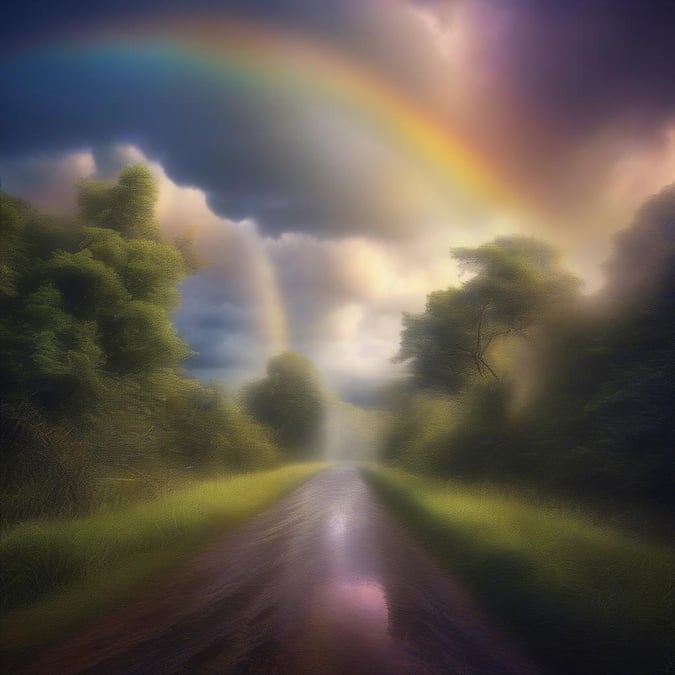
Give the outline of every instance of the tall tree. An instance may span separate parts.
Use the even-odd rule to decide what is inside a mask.
[[[20,419],[15,412],[29,406],[37,415],[55,422],[66,417],[70,419],[95,408],[106,379],[125,374],[140,381],[159,368],[176,370],[190,352],[171,323],[170,312],[178,302],[177,284],[185,274],[183,257],[175,248],[159,241],[153,211],[158,191],[149,171],[139,165],[123,169],[116,185],[86,185],[81,187],[82,221],[60,222],[36,212],[27,203],[0,193],[0,385],[3,397],[5,419]],[[11,436],[19,421],[3,429]]]
[[[429,293],[425,312],[418,315],[404,314],[401,346],[396,361],[410,361],[414,378],[421,385],[453,393],[459,391],[472,376],[499,378],[490,355],[497,342],[507,337],[526,336],[532,328],[546,319],[552,306],[558,310],[576,296],[580,281],[563,269],[554,250],[548,245],[530,238],[508,236],[476,248],[454,248],[451,253],[464,271],[474,275],[463,286]]]

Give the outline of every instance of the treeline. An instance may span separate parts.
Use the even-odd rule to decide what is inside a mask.
[[[154,216],[157,188],[148,170],[140,165],[123,169],[115,185],[87,182],[79,184],[79,217],[58,219],[40,214],[26,202],[0,192],[0,512],[5,523],[32,517],[81,514],[104,501],[124,498],[124,493],[154,494],[175,474],[251,469],[270,465],[280,457],[273,435],[216,385],[204,385],[185,376],[182,364],[192,354],[175,329],[170,316],[180,300],[177,285],[197,264],[190,242],[183,238],[173,242],[162,241]]]
[[[607,496],[669,510],[675,503],[675,427],[672,418],[675,407],[675,184],[648,201],[638,213],[632,226],[618,234],[606,271],[606,286],[593,296],[582,296],[580,282],[563,268],[554,249],[543,242],[521,237],[502,238],[473,249],[453,249],[453,255],[471,277],[461,286],[429,294],[423,314],[404,316],[399,360],[409,363],[410,375],[404,385],[388,390],[387,405],[396,413],[388,429],[383,450],[386,461],[421,473],[478,480],[521,482],[586,496]]]

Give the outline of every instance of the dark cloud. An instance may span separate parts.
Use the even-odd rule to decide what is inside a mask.
[[[171,63],[136,54],[115,57],[88,56],[86,61],[48,56],[3,64],[2,91],[12,93],[3,104],[0,138],[3,153],[72,149],[74,145],[93,146],[118,140],[131,141],[165,164],[175,179],[205,188],[215,209],[234,217],[256,216],[268,231],[317,228],[352,232],[376,219],[357,202],[367,203],[367,194],[355,197],[353,208],[332,215],[313,189],[311,166],[303,176],[296,166],[282,173],[271,159],[294,156],[293,140],[274,133],[274,113],[261,125],[259,108],[271,106],[244,91],[215,85],[183,63]],[[518,113],[526,116],[524,129],[506,135],[505,154],[541,153],[536,172],[549,160],[552,149],[564,152],[558,136],[584,137],[609,124],[628,123],[644,134],[655,133],[675,110],[675,42],[672,38],[675,4],[668,0],[439,0],[413,3],[439,12],[439,16],[453,20],[453,7],[468,5],[477,9],[481,22],[475,28],[481,67],[489,69],[496,87],[515,101]],[[123,0],[113,3],[96,0],[28,0],[5,7],[0,25],[0,45],[41,45],[41,40],[116,22],[125,27],[149,16],[220,14],[285,25],[326,39],[368,61],[419,97],[425,94],[414,86],[422,74],[414,70],[402,76],[408,59],[392,59],[395,48],[379,52],[373,45],[386,45],[388,34],[372,25],[365,29],[360,7],[378,7],[382,18],[389,3],[330,0],[319,3],[308,0]],[[558,146],[537,149],[548,132]]]
[[[88,52],[10,51],[0,75],[0,91],[12,93],[3,97],[0,130],[0,151],[5,157],[109,146],[111,142],[131,142],[163,165],[174,181],[203,188],[215,213],[237,219],[253,216],[266,234],[301,231],[338,236],[362,232],[387,238],[409,232],[426,216],[422,211],[386,207],[388,195],[379,203],[374,196],[381,192],[375,168],[364,165],[359,157],[339,161],[328,152],[312,160],[300,148],[307,141],[303,129],[280,131],[285,119],[297,115],[295,93],[269,92],[234,81],[225,84],[219,76],[155,48],[115,50],[92,47]],[[675,115],[675,40],[671,39],[675,2],[654,0],[632,1],[479,0],[471,5],[480,8],[476,39],[496,85],[516,102],[515,120],[497,120],[496,138],[490,137],[494,152],[502,154],[507,170],[524,173],[526,180],[555,183],[560,189],[565,154],[573,153],[574,142],[611,123],[628,123],[645,135],[656,134],[660,125]],[[75,26],[103,25],[118,20],[124,24],[148,15],[223,13],[291,25],[297,30],[317,34],[375,61],[378,68],[386,70],[385,58],[356,44],[357,5],[351,2],[268,1],[214,2],[143,1],[46,3],[34,0],[11,5],[1,30],[17,44],[41,44],[38,36],[66,34]],[[453,5],[467,4],[467,0],[421,3],[451,21]],[[409,72],[398,84],[415,88]],[[572,168],[570,193],[579,188]],[[396,63],[392,62],[388,75],[395,79]]]
[[[220,16],[292,26],[297,31],[334,33],[350,21],[349,2],[334,0],[318,5],[310,0],[121,0],[117,2],[69,0],[56,4],[45,0],[29,0],[12,4],[4,11],[0,29],[0,42],[8,56],[0,78],[1,90],[12,93],[3,104],[0,132],[0,152],[6,157],[25,153],[55,154],[77,147],[106,148],[116,142],[129,142],[143,149],[147,155],[162,162],[172,177],[183,184],[198,185],[206,192],[214,211],[235,218],[255,217],[268,232],[349,226],[345,217],[327,220],[326,208],[307,186],[308,171],[302,177],[293,140],[277,132],[276,108],[293,104],[278,92],[276,98],[254,86],[221,81],[217,73],[206,74],[202,68],[169,57],[160,50],[123,50],[117,53],[95,47],[82,53],[39,52],[40,45],[118,24],[122,37],[127,27],[149,19],[159,27],[179,17]],[[295,167],[287,166],[295,154]],[[286,162],[285,170],[279,170],[279,162]]]
[[[533,108],[560,131],[584,133],[623,117],[630,116],[645,124],[658,124],[675,114],[675,41],[672,37],[675,23],[675,4],[670,0],[511,0],[434,0],[411,3],[437,12],[441,20],[452,22],[456,8],[463,6],[473,7],[480,18],[481,50],[494,74],[495,81],[501,81],[523,107]]]
[[[533,105],[541,106],[564,127],[583,132],[599,124],[604,124],[616,117],[635,116],[640,122],[658,124],[675,113],[675,41],[672,34],[675,21],[675,4],[669,0],[621,0],[594,2],[575,0],[564,2],[535,2],[531,0],[521,0],[515,3],[519,13],[509,32],[510,67],[512,78]]]
[[[182,304],[174,316],[174,321],[180,334],[189,344],[196,356],[186,362],[187,371],[199,376],[206,374],[212,378],[219,376],[226,380],[235,381],[259,367],[259,355],[265,349],[256,337],[256,319],[252,311],[232,287],[223,280],[222,275],[204,272],[189,278],[181,286]]]
[[[332,178],[328,195],[325,168],[332,160],[324,155],[313,159],[300,149],[305,140],[300,129],[283,131],[283,120],[293,116],[295,101],[292,92],[262,90],[253,83],[223,80],[223,75],[174,57],[170,49],[155,47],[112,49],[95,46],[83,51],[47,50],[12,55],[0,74],[0,90],[13,93],[3,103],[0,131],[0,151],[5,159],[29,155],[55,155],[77,148],[93,148],[99,167],[105,172],[105,151],[113,143],[130,143],[142,149],[148,157],[160,161],[174,181],[204,190],[215,213],[237,219],[254,217],[264,231],[271,234],[296,230],[316,232],[351,233],[370,228],[389,234],[406,228],[406,221],[395,212],[385,219],[372,205],[373,188],[367,175],[358,176],[359,160],[354,157],[352,169]]]
[[[204,14],[257,19],[327,31],[334,33],[338,28],[350,25],[351,10],[358,5],[358,0],[331,0],[318,3],[313,0],[115,0],[62,0],[57,3],[46,0],[23,0],[23,2],[10,3],[3,10],[3,20],[0,24],[0,39],[3,44],[18,44],[56,34],[87,30],[102,23],[131,23],[141,21],[148,17],[152,18],[190,16]]]
[[[264,133],[265,126],[259,123],[260,100],[253,93],[215,85],[199,69],[183,62],[173,61],[160,50],[98,50],[94,48],[82,55],[48,51],[10,60],[0,75],[0,89],[13,92],[3,105],[0,146],[4,155],[46,154],[87,147],[108,147],[111,142],[129,142],[141,147],[151,156],[160,160],[179,182],[198,185],[211,194],[235,217],[254,215],[256,196],[265,207],[271,195],[284,193],[284,183],[271,170],[270,155],[278,151],[276,138]],[[230,199],[229,195],[251,195],[250,200]]]
[[[466,125],[468,139],[498,167],[498,172],[526,198],[537,204],[552,231],[568,229],[576,234],[588,226],[588,214],[604,210],[617,165],[625,164],[647,150],[656,157],[660,149],[667,149],[670,131],[675,124],[675,42],[671,35],[675,19],[675,3],[669,0],[460,0],[408,1],[406,5],[427,20],[431,42],[450,41],[448,60],[453,60],[452,41],[460,34],[459,75],[468,71],[468,86],[455,112]]]

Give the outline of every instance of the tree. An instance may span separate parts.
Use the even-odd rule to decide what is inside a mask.
[[[140,238],[154,240],[159,240],[159,230],[154,218],[154,210],[158,196],[158,189],[150,171],[141,164],[127,166],[121,171],[116,184],[111,186],[106,184],[92,181],[82,181],[79,186],[79,197],[78,201],[82,215],[87,220],[100,226],[118,231],[127,238]]]
[[[148,168],[136,164],[121,171],[117,184],[110,186],[86,181],[80,185],[79,201],[83,218],[96,225],[83,228],[82,249],[70,258],[80,258],[80,269],[85,261],[90,268],[105,269],[121,289],[114,301],[93,301],[88,304],[96,316],[101,344],[106,356],[105,369],[114,374],[143,374],[159,368],[176,368],[192,353],[178,335],[168,312],[176,307],[179,297],[176,286],[186,274],[183,255],[174,247],[159,241],[159,233],[154,218],[154,206],[157,199],[157,187]],[[92,293],[92,283],[86,283],[85,287]]]
[[[674,301],[672,290],[675,286],[675,182],[651,198],[639,210],[631,226],[619,232],[615,237],[613,254],[605,265],[607,276],[606,294],[613,304],[626,307],[642,305],[642,309],[654,308],[654,303]],[[648,308],[644,307],[644,302],[648,302]]]
[[[316,454],[321,434],[324,408],[323,397],[319,382],[318,372],[309,359],[295,352],[286,352],[269,360],[267,367],[267,377],[251,384],[244,391],[244,404],[249,413],[260,422],[271,429],[277,442],[286,452],[289,457],[299,459]]]
[[[626,492],[641,493],[662,504],[674,502],[672,487],[675,480],[675,429],[672,423],[672,412],[675,406],[675,183],[651,198],[640,208],[631,226],[617,234],[613,253],[607,263],[608,281],[603,294],[607,308],[596,322],[596,342],[585,349],[586,371],[603,374],[588,390],[585,411],[590,419],[586,441],[588,446],[610,456],[621,469],[621,481]]]
[[[192,467],[205,469],[232,468],[240,470],[266,466],[278,460],[278,451],[267,428],[258,424],[232,401],[221,388],[215,385],[203,385],[195,381],[183,380],[173,390],[167,400],[168,420],[165,453],[173,455]]]
[[[404,314],[401,348],[394,360],[411,362],[413,375],[419,385],[456,393],[474,376],[498,379],[498,372],[491,358],[497,342],[509,337],[526,337],[531,328],[545,321],[552,306],[558,311],[575,297],[580,282],[561,267],[553,249],[546,244],[524,237],[501,238],[477,248],[454,248],[451,253],[463,269],[475,275],[461,287],[432,292],[428,297],[425,312],[419,315]]]
[[[63,448],[70,431],[86,427],[85,418],[105,414],[101,409],[106,387],[119,387],[118,374],[128,377],[123,390],[139,389],[157,369],[177,369],[189,351],[171,323],[170,311],[178,300],[177,284],[184,275],[183,258],[177,250],[156,240],[159,235],[152,216],[157,190],[149,172],[144,167],[130,167],[122,171],[117,185],[82,188],[83,218],[100,226],[90,228],[75,218],[62,221],[40,214],[25,202],[0,193],[0,390],[3,404],[0,434],[5,457],[31,454],[31,443],[43,455],[50,439],[58,437]],[[58,425],[67,425],[68,432],[57,431]]]

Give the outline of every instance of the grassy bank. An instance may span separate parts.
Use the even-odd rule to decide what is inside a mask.
[[[2,605],[0,624],[0,649],[5,653],[22,651],[48,642],[76,629],[97,614],[111,608],[137,589],[143,580],[166,571],[192,554],[200,544],[238,524],[275,501],[322,468],[322,463],[292,465],[271,471],[239,475],[198,483],[155,500],[72,520],[40,521],[24,523],[3,534],[0,544],[0,574]]]
[[[605,527],[571,509],[545,502],[533,504],[498,491],[423,480],[391,469],[367,469],[364,474],[385,503],[409,526],[428,550],[439,559],[448,572],[462,579],[484,611],[538,662],[558,673],[672,673],[675,629],[675,551],[619,530]]]

